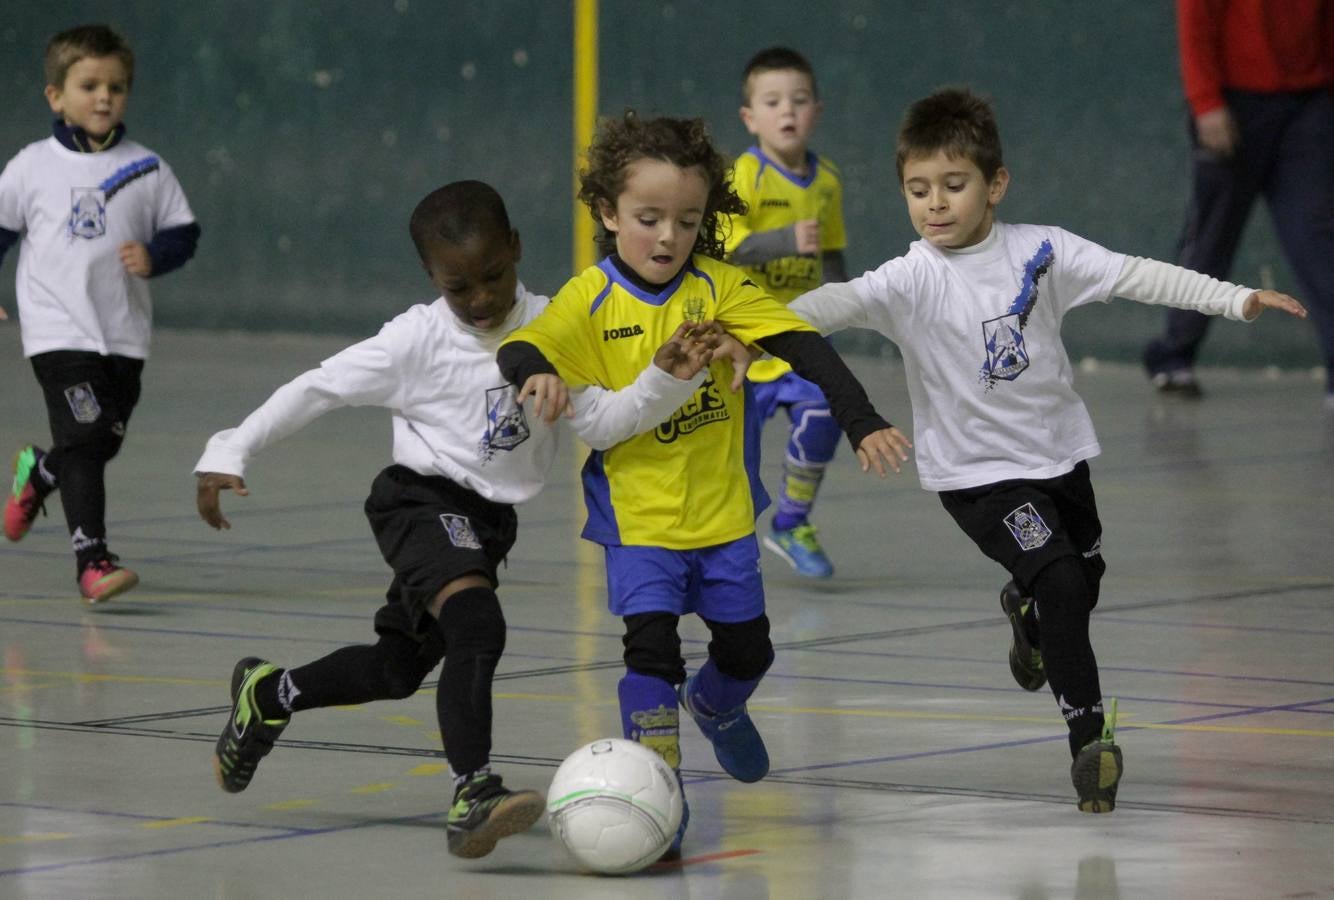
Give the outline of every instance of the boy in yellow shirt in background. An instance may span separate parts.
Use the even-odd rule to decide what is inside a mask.
[[[847,280],[842,252],[846,243],[842,209],[841,176],[831,161],[812,152],[807,145],[821,112],[812,66],[802,55],[787,47],[770,47],[753,56],[743,72],[742,122],[758,142],[736,160],[732,186],[747,206],[747,213],[731,215],[724,240],[729,262],[741,267],[764,289],[785,304],[826,282]],[[808,519],[826,467],[833,457],[841,432],[821,391],[779,359],[764,359],[749,369],[756,406],[763,422],[783,407],[791,422],[777,509],[764,545],[783,558],[803,577],[828,578],[834,570]]]

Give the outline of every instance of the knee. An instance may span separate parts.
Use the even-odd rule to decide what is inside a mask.
[[[671,684],[679,684],[685,680],[685,667],[681,652],[681,641],[677,631],[678,617],[667,613],[643,613],[624,617],[626,632],[623,638],[624,651],[623,658],[627,669],[645,675],[660,678]]]
[[[841,436],[840,428],[826,405],[810,402],[794,404],[791,411],[793,425],[788,455],[798,461],[816,465],[827,463],[833,456]]]
[[[765,613],[759,617],[740,623],[724,623],[706,620],[712,636],[709,646],[709,652],[720,672],[741,681],[757,680],[768,669],[774,658],[774,652],[770,637],[770,624]]]
[[[505,620],[496,593],[490,587],[471,587],[450,595],[443,604],[438,622],[444,639],[446,658],[458,655],[461,649],[472,655],[499,658],[505,647],[507,630]]]
[[[1033,593],[1040,617],[1061,616],[1068,614],[1086,617],[1096,601],[1097,593],[1097,580],[1090,577],[1089,561],[1075,556],[1063,556],[1046,565],[1032,580]]]
[[[72,456],[99,463],[108,462],[117,455],[124,439],[125,425],[120,421],[110,421],[104,416],[88,427],[65,437],[62,441],[63,449],[67,457]]]
[[[380,659],[381,692],[385,699],[406,699],[417,691],[434,664],[424,666],[421,662],[420,648],[417,642],[399,633],[388,633],[381,636],[375,648]]]

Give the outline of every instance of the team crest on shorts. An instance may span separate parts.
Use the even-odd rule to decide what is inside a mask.
[[[91,188],[71,188],[71,212],[68,225],[69,234],[73,237],[88,239],[96,238],[106,233],[106,211],[107,195],[103,189]]]
[[[1004,519],[1005,524],[1022,549],[1026,551],[1037,549],[1045,545],[1053,533],[1030,503],[1025,504],[1009,513]]]
[[[80,424],[89,424],[98,420],[101,414],[101,409],[89,382],[84,382],[67,388],[64,392],[76,422]]]
[[[441,514],[440,519],[445,528],[450,541],[454,546],[464,549],[482,550],[482,546],[473,529],[467,517],[454,514]]]
[[[487,428],[479,444],[479,452],[483,462],[489,461],[497,450],[511,451],[532,436],[522,407],[518,404],[514,386],[506,385],[501,387],[491,388],[486,390]]]

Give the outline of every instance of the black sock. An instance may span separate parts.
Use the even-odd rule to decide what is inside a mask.
[[[492,679],[505,644],[506,625],[497,597],[491,588],[476,587],[454,593],[444,603],[436,627],[445,643],[445,659],[437,694],[437,709],[447,758],[455,775],[474,773],[488,765],[491,746],[492,707]]]
[[[1096,661],[1089,638],[1090,588],[1079,562],[1075,557],[1062,557],[1044,568],[1034,580],[1034,595],[1040,614],[1042,657],[1050,686],[1070,730],[1070,744],[1072,755],[1090,741],[1099,737],[1103,726],[1102,699]]]
[[[314,662],[266,677],[257,684],[255,692],[257,704],[264,718],[283,718],[294,712],[306,709],[356,704],[386,699],[401,699],[412,695],[439,661],[443,652],[440,642],[433,638],[420,643],[396,631],[382,634],[376,644],[343,647]]]

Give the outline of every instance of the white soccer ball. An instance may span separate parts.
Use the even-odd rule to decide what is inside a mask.
[[[580,865],[598,874],[622,874],[637,871],[656,861],[669,846],[681,822],[684,801],[676,775],[658,754],[636,742],[609,738],[595,741],[571,753],[557,769],[548,792],[547,807],[553,833]]]

